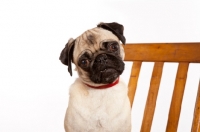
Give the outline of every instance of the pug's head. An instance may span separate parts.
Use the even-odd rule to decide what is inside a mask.
[[[122,73],[124,69],[124,61],[123,63],[124,55],[124,51],[122,45],[120,44],[120,40],[124,45],[125,43],[125,37],[123,36],[123,32],[124,28],[123,25],[114,22],[112,23],[101,23],[96,26],[98,27],[88,30],[81,35],[75,39],[69,39],[68,43],[65,46],[60,55],[60,59],[62,63],[68,66],[68,70],[71,76],[72,74],[71,64],[72,62],[76,65],[76,69],[80,78],[81,78],[84,83],[90,84],[94,85],[107,84],[114,82]]]

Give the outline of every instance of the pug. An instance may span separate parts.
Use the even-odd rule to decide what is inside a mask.
[[[121,41],[124,45],[126,40],[123,34],[124,26],[118,23],[114,22],[112,23],[102,23],[98,24],[95,28],[88,30],[75,39],[70,39],[61,52],[60,56],[60,60],[63,64],[68,66],[68,71],[72,77],[72,63],[74,63],[76,67],[75,69],[78,73],[78,77],[75,81],[70,87],[69,95],[70,94],[68,106],[65,117],[64,122],[65,131],[68,132],[131,132],[131,109],[129,99],[127,95],[128,91],[127,87],[120,77],[123,72],[125,63],[123,61],[125,55],[124,50],[120,42]]]

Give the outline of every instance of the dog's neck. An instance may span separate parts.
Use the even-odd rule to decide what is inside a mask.
[[[112,83],[104,85],[98,86],[94,86],[84,83],[86,85],[91,88],[98,89],[105,89],[110,88],[114,86],[119,83],[119,78],[117,79]]]

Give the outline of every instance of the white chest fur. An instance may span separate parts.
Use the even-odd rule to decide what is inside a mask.
[[[65,128],[66,132],[130,132],[131,130],[131,112],[130,103],[127,94],[127,90],[128,90],[125,84],[120,80],[119,83],[111,88],[103,89],[95,89],[89,88],[78,79],[77,79],[74,84],[71,85],[70,90],[70,95],[69,102],[65,118]]]

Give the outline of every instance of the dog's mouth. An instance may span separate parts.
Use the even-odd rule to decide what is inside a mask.
[[[114,82],[119,76],[120,75],[118,71],[117,73],[117,70],[113,68],[106,68],[102,70],[98,73],[95,74],[99,74],[97,78],[92,78],[90,79],[94,81],[92,82],[99,83],[108,84]]]
[[[111,69],[113,70],[109,69],[108,68],[109,71],[104,73],[103,75],[102,73],[102,82],[111,83],[115,81],[119,76],[119,74],[115,71],[117,70]]]
[[[113,68],[108,68],[100,71],[101,73],[101,77],[106,79],[106,81],[109,81],[110,77],[111,78],[115,79],[113,81],[118,77],[117,70],[116,70]]]

